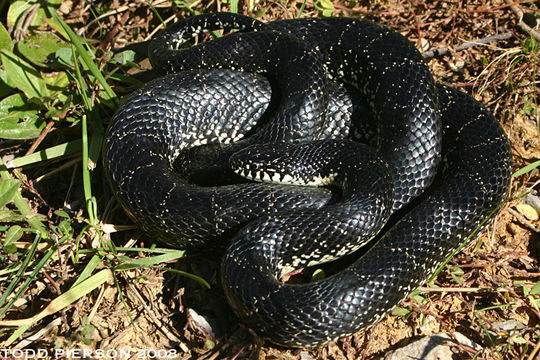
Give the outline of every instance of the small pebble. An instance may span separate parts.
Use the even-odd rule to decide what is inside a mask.
[[[303,360],[315,360],[306,352],[302,351],[301,353],[300,351],[300,359]]]
[[[187,310],[189,318],[191,319],[193,325],[200,330],[214,338],[219,338],[219,331],[217,330],[217,326],[211,326],[214,322],[213,320],[205,316],[199,315],[194,309],[188,308]]]
[[[515,320],[509,320],[505,321],[501,321],[492,323],[492,328],[494,331],[503,332],[509,332],[515,330],[519,330],[523,329],[527,326],[523,324],[522,323]]]
[[[457,332],[450,333],[443,332],[424,337],[407,345],[392,352],[384,357],[384,360],[422,359],[423,360],[453,360],[455,355],[451,348],[453,346],[460,344],[464,345],[475,350],[480,350],[481,348],[478,344],[474,343],[463,335]]]
[[[536,192],[532,193],[530,193],[524,197],[522,201],[526,204],[531,206],[538,212],[540,212],[540,197],[536,195]]]
[[[529,205],[524,203],[516,204],[516,208],[519,213],[524,216],[527,220],[531,221],[535,221],[539,219],[538,213],[533,207]]]

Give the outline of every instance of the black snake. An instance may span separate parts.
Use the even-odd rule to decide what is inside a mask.
[[[169,74],[137,90],[117,111],[105,143],[105,164],[113,190],[126,211],[150,236],[171,246],[209,253],[226,249],[221,272],[226,295],[241,321],[277,344],[295,347],[314,346],[354,333],[374,323],[429,277],[447,256],[490,216],[508,193],[512,160],[507,137],[492,115],[471,97],[449,87],[435,83],[419,52],[401,35],[377,24],[350,18],[300,19],[264,23],[241,15],[218,13],[184,19],[163,32],[151,43],[149,56],[155,68]],[[354,251],[376,235],[376,242],[348,268],[323,280],[300,285],[282,284],[280,277],[292,270],[339,258]],[[235,29],[240,31],[185,49],[182,44],[206,30]],[[364,137],[374,151],[352,140]],[[234,182],[245,177],[259,182]]]

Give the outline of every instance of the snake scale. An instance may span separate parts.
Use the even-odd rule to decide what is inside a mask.
[[[224,253],[221,271],[226,296],[239,318],[258,333],[276,344],[292,347],[315,347],[371,326],[434,273],[437,267],[492,215],[508,193],[512,162],[508,139],[499,124],[485,108],[469,96],[446,85],[436,84],[418,51],[399,33],[374,23],[351,18],[297,19],[263,23],[240,14],[216,13],[183,19],[161,33],[150,45],[149,57],[155,69],[167,75],[150,83],[133,93],[115,114],[105,142],[105,165],[110,183],[125,211],[149,236],[170,246],[206,253]],[[340,258],[355,251],[375,237],[348,267],[322,280],[301,284],[285,284],[279,279],[291,271]],[[184,45],[202,32],[216,29],[239,31],[189,47]]]

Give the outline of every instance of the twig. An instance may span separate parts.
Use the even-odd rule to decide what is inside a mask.
[[[438,288],[426,287],[419,287],[418,289],[423,292],[437,292],[460,293],[469,293],[492,292],[507,292],[509,289],[496,289],[484,287],[465,287],[461,288],[453,287],[442,287]]]
[[[143,307],[156,327],[170,340],[179,344],[183,351],[187,351],[188,349],[186,345],[177,337],[167,329],[167,328],[159,318],[150,307],[147,300],[145,300],[134,285],[130,283],[128,286],[131,292]]]
[[[536,359],[536,356],[540,350],[540,341],[538,341],[535,347],[531,353],[528,358],[528,360],[532,360]]]
[[[40,6],[40,3],[36,3],[32,5],[26,10],[25,10],[21,17],[21,21],[19,23],[20,25],[15,29],[14,36],[16,40],[22,40],[24,36],[24,34],[30,25],[36,14]]]
[[[49,121],[38,137],[31,146],[26,153],[25,156],[28,155],[32,154],[52,128],[54,124],[54,121]]]
[[[510,208],[507,211],[519,220],[519,222],[526,226],[531,230],[537,233],[540,232],[540,228],[539,230],[534,224],[529,221],[523,216],[518,212]]]
[[[124,12],[128,10],[137,6],[138,5],[134,3],[130,3],[130,4],[122,6],[116,9],[110,11],[106,13],[100,15],[93,19],[84,26],[78,30],[77,29],[77,34],[80,36],[85,34],[89,27],[100,20],[107,17],[119,14],[119,13]],[[166,0],[160,0],[152,4],[154,7],[162,4],[168,1]]]
[[[42,175],[38,177],[34,180],[34,184],[35,184],[41,181],[46,178],[58,173],[72,166],[81,162],[81,156],[77,156],[77,157],[55,168],[49,172]]]
[[[86,33],[86,32],[90,26],[91,26],[98,21],[104,18],[115,15],[128,10],[131,6],[132,7],[136,6],[136,4],[129,4],[110,11],[106,13],[100,15],[90,21],[84,26],[77,30],[77,35],[81,36]]]
[[[513,12],[518,16],[519,20],[518,25],[522,30],[531,35],[538,41],[540,41],[540,33],[539,33],[528,25],[523,21],[524,13],[520,6],[516,5],[512,0],[505,0],[507,4],[509,4]]]
[[[145,41],[147,41],[151,39],[155,34],[161,30],[170,22],[174,20],[177,16],[175,15],[171,15],[170,17],[165,20],[154,29],[144,40]]]
[[[101,287],[99,294],[95,302],[94,303],[91,311],[87,318],[88,320],[88,324],[90,324],[104,298],[105,293],[109,287],[109,286],[110,285],[106,284],[105,285]]]
[[[112,339],[107,339],[102,345],[104,348],[104,345],[109,345],[113,346],[117,345],[120,341],[124,337],[129,333],[131,334],[132,328],[138,326],[137,324],[141,321],[141,317],[138,317],[129,322],[129,323],[122,331],[116,334],[115,335]]]
[[[488,36],[487,37],[472,41],[467,41],[459,45],[454,48],[455,51],[461,51],[475,46],[488,44],[489,43],[504,40],[511,38],[514,34],[508,32]],[[434,57],[445,55],[449,52],[449,48],[445,46],[432,50],[421,53],[425,59],[430,59]]]
[[[13,347],[13,349],[23,349],[27,347],[33,343],[38,341],[50,332],[56,327],[60,325],[62,322],[61,316],[52,321],[43,328],[38,331],[30,336],[26,337]]]

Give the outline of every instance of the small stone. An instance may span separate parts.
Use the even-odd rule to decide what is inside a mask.
[[[450,61],[448,64],[451,70],[457,73],[463,73],[464,65],[465,67],[465,62],[462,60],[457,60],[454,62]]]
[[[527,326],[523,324],[522,323],[515,320],[509,320],[505,321],[501,321],[492,323],[492,328],[494,331],[501,332],[509,332],[515,330],[519,330],[523,329]]]
[[[516,204],[516,208],[519,213],[524,216],[527,220],[534,221],[538,220],[539,216],[537,211],[530,205],[524,203]]]
[[[440,330],[440,325],[436,318],[435,317],[431,315],[427,315],[422,325],[417,329],[417,333],[420,335],[429,335],[434,333],[438,333]]]
[[[478,344],[474,343],[463,335],[457,332],[449,333],[443,332],[424,337],[390,353],[385,356],[385,360],[419,359],[426,360],[453,360],[454,353],[451,348],[452,345],[462,344],[477,351],[481,349]]]
[[[72,10],[73,5],[73,1],[67,0],[69,1],[62,1],[61,6],[60,4],[59,11],[63,14],[69,14]]]
[[[421,38],[420,41],[420,46],[419,46],[422,52],[426,52],[431,49],[431,44],[427,39],[423,38]]]
[[[302,351],[301,353],[300,351],[300,359],[303,360],[314,360],[314,358],[310,356],[307,352]]]
[[[532,192],[526,195],[523,199],[523,203],[527,204],[533,207],[536,211],[540,213],[540,197],[538,196],[536,191],[532,191]]]
[[[191,321],[195,328],[196,328],[204,333],[209,335],[214,338],[220,338],[220,332],[215,324],[215,321],[208,317],[198,314],[194,309],[188,308],[187,310],[188,316],[191,320]]]

